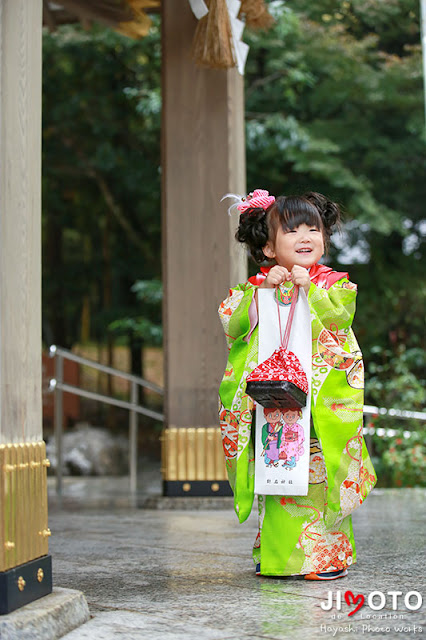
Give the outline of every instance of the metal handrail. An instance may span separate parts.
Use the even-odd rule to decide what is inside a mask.
[[[396,417],[404,419],[409,419],[426,420],[426,413],[424,412],[404,410],[380,408],[375,406],[364,405],[363,412],[364,414],[376,416],[383,415],[387,415],[391,417]]]
[[[127,380],[132,381],[161,395],[164,393],[163,388],[140,377],[122,371],[86,358],[75,354],[67,349],[53,345],[49,346],[49,356],[53,357],[56,355],[61,355],[67,359],[90,367],[95,369]]]
[[[383,416],[396,417],[402,419],[415,419],[421,421],[426,421],[426,413],[424,412],[404,410],[389,408],[391,409],[381,408],[376,406],[364,405],[363,410],[364,415],[370,415],[374,417]],[[363,426],[363,435],[370,436],[376,434],[380,437],[382,436],[393,437],[397,434],[397,430],[393,428],[376,427],[372,426]],[[417,435],[417,432],[404,430],[403,433],[404,438],[408,438],[413,435]]]
[[[60,383],[55,379],[51,379],[49,382],[49,391],[54,391],[57,389],[76,395],[122,408],[162,421],[164,420],[164,415],[153,410],[147,409],[138,405],[101,394],[85,390],[70,384],[64,383]]]
[[[57,458],[56,487],[57,495],[61,498],[63,485],[62,478],[62,464],[63,460],[62,451],[63,417],[63,392],[69,393],[129,410],[129,460],[130,492],[135,493],[137,489],[137,414],[141,414],[160,421],[164,421],[164,415],[160,413],[142,406],[138,402],[138,387],[141,386],[161,395],[165,392],[162,388],[141,378],[77,355],[64,348],[51,345],[49,349],[49,356],[55,359],[55,377],[49,380],[49,391],[55,392],[54,415],[55,445]],[[130,402],[119,400],[113,397],[85,390],[73,385],[68,384],[63,382],[63,366],[64,360],[73,361],[114,376],[127,380],[131,383],[131,395]]]

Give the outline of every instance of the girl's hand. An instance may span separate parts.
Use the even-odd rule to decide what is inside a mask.
[[[308,270],[298,265],[296,265],[292,268],[290,278],[294,285],[298,285],[302,287],[307,295],[311,284],[311,282]]]
[[[278,285],[288,280],[291,278],[290,273],[286,268],[278,265],[276,265],[271,268],[269,272],[265,279],[260,286],[260,288],[273,288]]]

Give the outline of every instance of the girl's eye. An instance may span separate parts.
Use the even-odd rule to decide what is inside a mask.
[[[314,227],[315,228],[311,228],[310,231],[314,231],[317,232],[320,230],[318,229]]]

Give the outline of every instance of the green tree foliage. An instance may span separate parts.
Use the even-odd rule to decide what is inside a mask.
[[[126,336],[131,350],[131,369],[134,374],[144,377],[141,353],[145,346],[158,346],[162,345],[163,333],[160,322],[161,314],[161,306],[163,298],[163,288],[161,280],[153,279],[136,281],[130,289],[136,295],[138,315],[134,315],[134,309],[129,308],[125,316],[116,320],[109,324],[108,329],[111,333],[120,336]]]
[[[422,394],[411,394],[409,405],[404,394],[404,377],[394,369],[406,350],[418,350],[424,323],[424,284],[421,237],[426,195],[426,164],[419,15],[419,3],[415,0],[317,0],[290,0],[269,3],[276,20],[272,30],[247,36],[250,50],[246,73],[247,159],[249,188],[261,186],[276,194],[302,193],[307,190],[321,191],[342,204],[347,222],[347,243],[363,247],[364,264],[352,264],[349,275],[360,285],[356,330],[376,382],[366,397],[372,402],[379,381],[389,390],[381,395],[384,404],[420,408]],[[410,371],[415,378],[421,375],[421,359],[410,358]],[[330,261],[336,268],[347,269],[345,264],[339,265],[340,251],[332,247]],[[389,377],[402,384],[396,397],[394,385],[386,386]]]
[[[98,28],[87,32],[76,26],[67,26],[51,34],[45,32],[43,40],[43,249],[44,253],[43,310],[45,340],[69,346],[82,337],[104,339],[110,322],[134,310],[134,297],[130,289],[136,278],[159,278],[161,265],[160,158],[161,84],[160,80],[161,50],[158,25],[143,40],[135,41],[110,31]]]
[[[163,337],[162,328],[157,319],[161,316],[161,306],[163,298],[163,286],[160,280],[152,279],[154,280],[138,281],[130,288],[135,293],[138,304],[138,310],[142,312],[142,315],[135,316],[131,315],[113,321],[109,326],[109,330],[119,335],[131,334],[134,340],[137,341],[140,347],[145,343],[157,346],[161,346]]]
[[[372,442],[376,455],[373,459],[374,466],[378,476],[378,487],[399,487],[404,486],[412,487],[416,486],[425,487],[426,483],[425,471],[426,461],[426,449],[424,435],[419,428],[419,423],[415,424],[411,432],[404,429],[389,429],[378,426],[383,419],[377,419],[373,421],[376,431]]]
[[[271,0],[270,6],[277,22],[268,32],[245,32],[244,39],[251,45],[246,70],[247,181],[249,188],[264,187],[276,194],[319,190],[341,203],[345,213],[347,244],[360,247],[365,260],[346,263],[337,241],[331,249],[330,262],[338,269],[347,270],[360,287],[355,329],[370,368],[367,402],[420,409],[422,360],[419,356],[424,319],[424,294],[421,235],[426,197],[426,166],[418,0]],[[134,329],[142,313],[131,289],[132,282],[160,277],[160,31],[156,24],[148,37],[136,42],[100,28],[89,32],[70,25],[44,37],[43,136],[44,320],[45,338],[69,345],[82,336],[103,338],[110,323],[126,317]]]

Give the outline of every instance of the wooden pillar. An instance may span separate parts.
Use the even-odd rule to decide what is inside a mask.
[[[191,57],[191,46],[197,22],[187,1],[163,0],[163,120],[162,144],[163,187],[162,191],[163,225],[163,276],[165,288],[164,318],[165,380],[166,393],[165,400],[166,426],[163,439],[163,478],[166,495],[206,495],[228,491],[217,416],[217,392],[226,361],[226,346],[216,310],[231,285],[246,280],[246,258],[234,241],[235,220],[227,216],[228,204],[219,201],[226,192],[245,193],[245,158],[243,78],[235,69],[224,71],[197,68]]]
[[[48,555],[47,494],[45,446],[42,437],[41,360],[41,72],[42,0],[0,0],[0,388],[0,613],[6,613],[51,591],[51,563]]]

